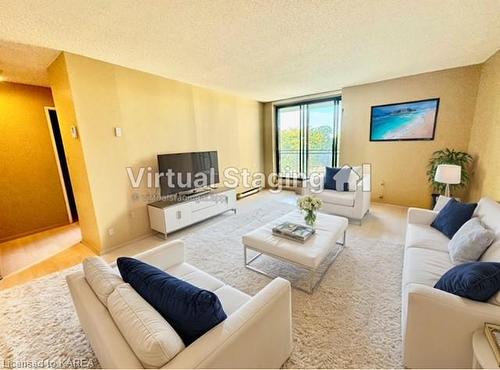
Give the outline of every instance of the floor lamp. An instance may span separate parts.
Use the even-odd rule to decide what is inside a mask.
[[[434,179],[437,182],[446,184],[445,195],[446,197],[450,197],[450,184],[461,184],[461,166],[457,165],[446,164],[442,164],[437,167]]]

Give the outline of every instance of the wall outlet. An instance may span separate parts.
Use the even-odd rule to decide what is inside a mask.
[[[114,228],[109,228],[108,231],[109,236],[113,236],[115,233],[115,232]]]

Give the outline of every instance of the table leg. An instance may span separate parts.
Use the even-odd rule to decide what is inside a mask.
[[[347,230],[344,230],[342,240],[342,242],[337,241],[336,243],[339,245],[344,246],[345,246],[346,242],[346,234]]]

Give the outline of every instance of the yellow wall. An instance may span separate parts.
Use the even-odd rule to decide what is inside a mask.
[[[467,151],[474,113],[480,70],[480,66],[468,66],[396,79],[364,85],[345,88],[342,93],[344,111],[343,116],[340,158],[343,164],[371,163],[373,167],[372,185],[373,187],[372,200],[408,206],[429,207],[431,202],[431,191],[426,178],[426,167],[429,159],[434,151],[445,148]],[[435,140],[429,141],[385,142],[369,142],[370,106],[431,98],[439,96],[440,100]]]
[[[43,229],[68,223],[68,216],[55,156],[44,108],[53,106],[50,89],[26,85],[4,82],[0,82],[0,167],[1,171],[0,182],[1,195],[0,200],[0,240],[9,239]]]
[[[157,168],[157,154],[201,150],[218,150],[221,173],[225,167],[232,166],[247,168],[251,170],[263,170],[263,144],[262,103],[229,95],[75,55],[65,53],[67,72],[86,165],[98,228],[101,252],[105,251],[131,240],[150,233],[147,211],[148,195],[155,195],[158,190],[144,187],[138,190],[132,189],[125,168],[133,167],[135,175],[140,167]],[[114,136],[113,127],[122,127],[124,136],[118,138]],[[56,106],[58,105],[57,93],[54,93]],[[109,229],[114,229],[114,235],[109,235]]]
[[[76,139],[71,136],[71,127],[77,124],[72,98],[71,88],[68,78],[65,57],[62,53],[52,64],[49,68],[49,76],[55,104],[57,109],[60,127],[69,169],[71,181],[79,216],[79,222],[81,229],[84,243],[96,251],[99,251],[101,244],[95,215],[95,211],[86,168],[85,160],[81,143],[81,137]]]
[[[479,86],[477,102],[469,147],[469,152],[474,158],[474,175],[471,183],[469,197],[471,201],[476,201],[482,196],[489,196],[500,202],[500,51],[495,54],[483,65]]]

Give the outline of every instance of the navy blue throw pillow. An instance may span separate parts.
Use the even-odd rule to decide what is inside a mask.
[[[345,167],[339,168],[325,167],[324,188],[325,189],[340,191],[349,191],[349,184],[348,182],[351,168],[346,166]]]
[[[130,284],[138,293],[144,299],[164,317],[179,335],[187,346],[215,326],[224,321],[227,317],[217,296],[212,292],[198,288],[159,269],[133,258],[121,257],[117,261],[118,268],[124,281]]]
[[[451,239],[464,223],[470,220],[477,205],[476,203],[462,203],[453,198],[451,198],[435,218],[431,225],[434,228],[438,230]]]
[[[500,290],[500,263],[492,262],[467,262],[454,267],[445,273],[436,284],[434,287],[441,290],[463,297],[483,302],[488,300]]]
[[[340,168],[325,167],[324,187],[324,189],[335,190],[335,184],[334,177],[340,170]]]

